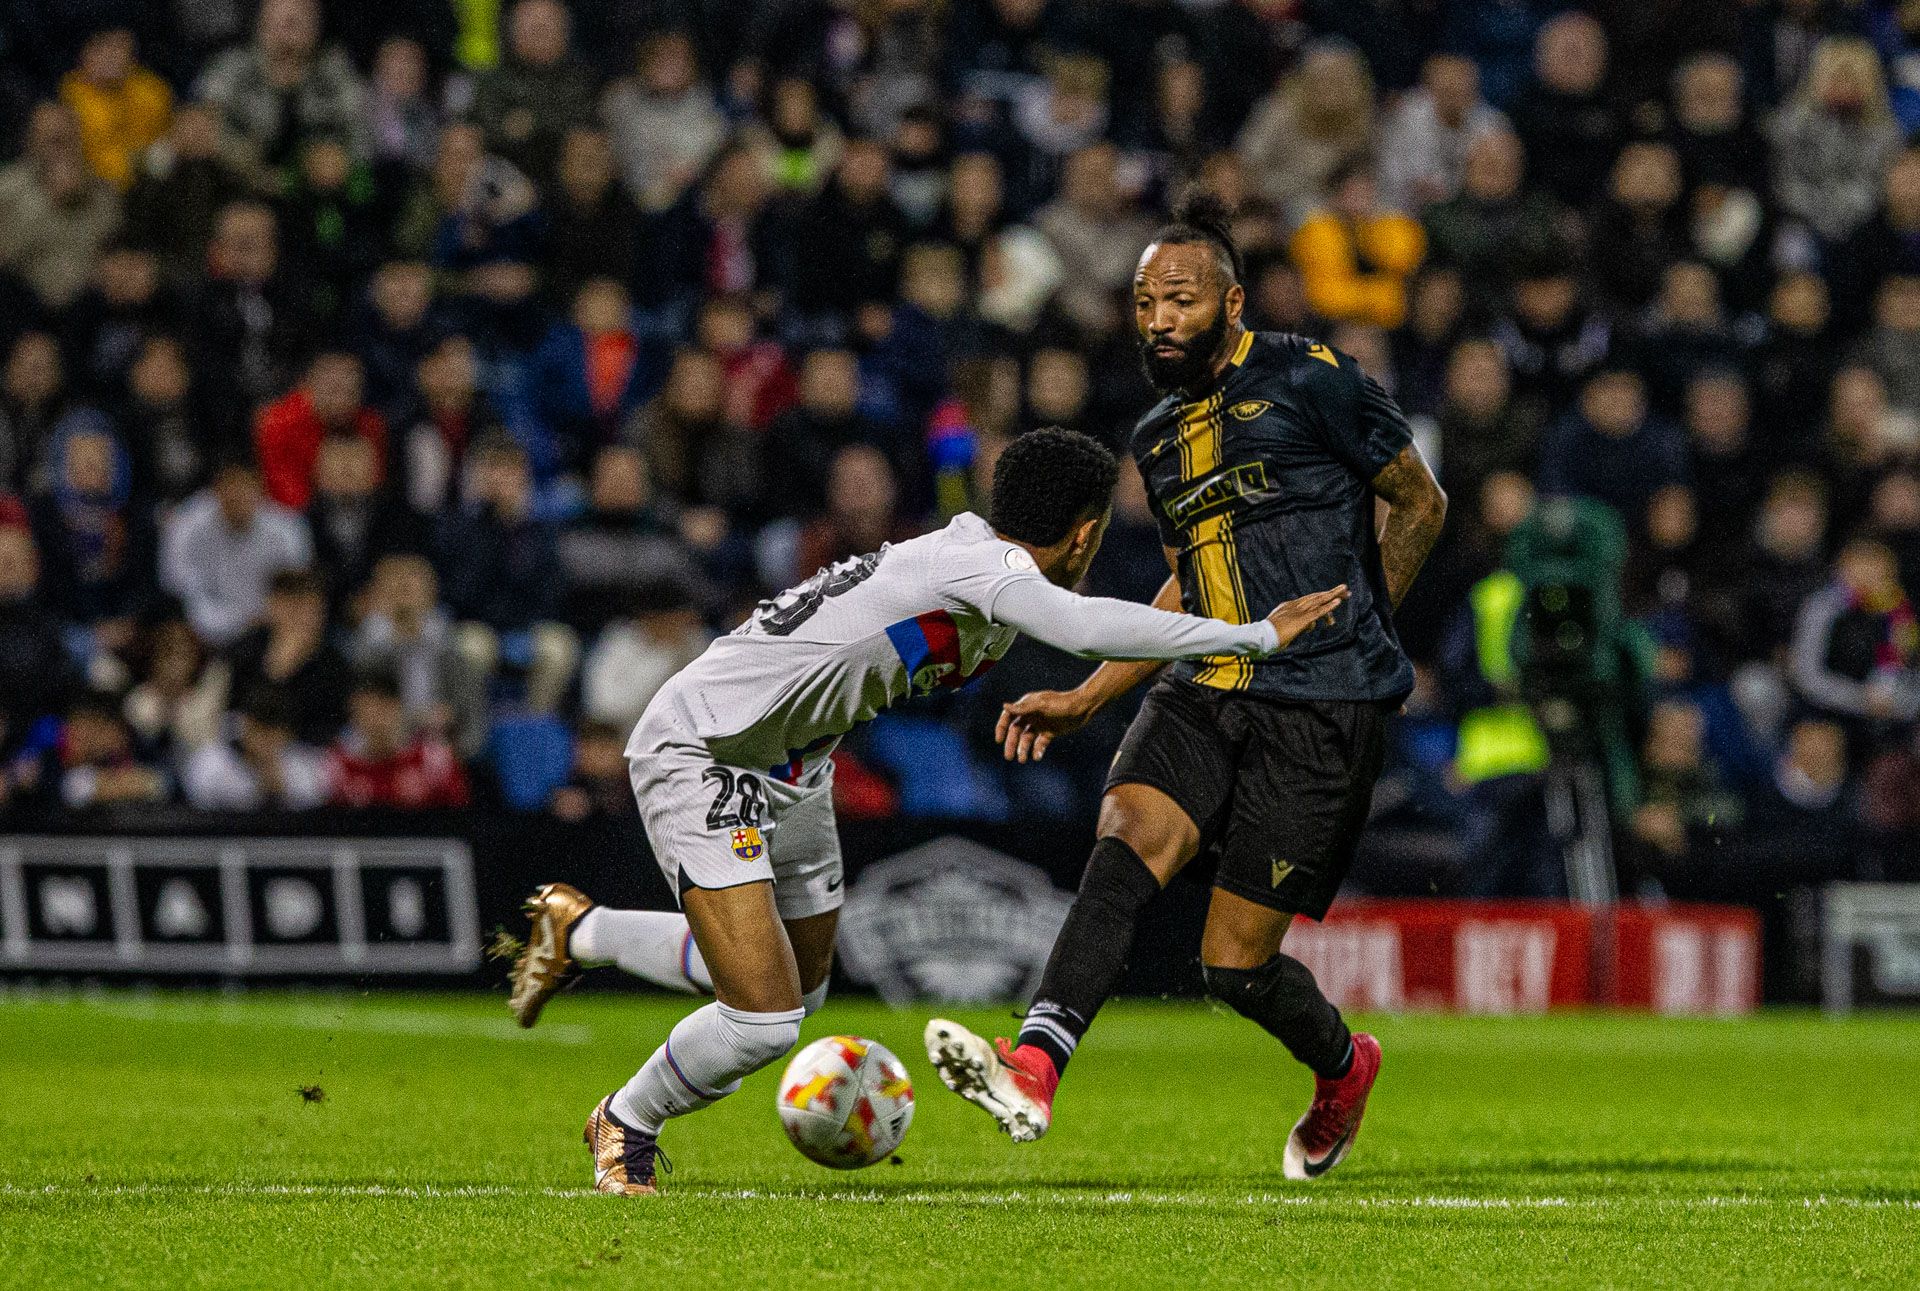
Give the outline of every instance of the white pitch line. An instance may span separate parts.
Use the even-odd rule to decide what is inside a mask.
[[[1265,1193],[1231,1197],[1186,1193],[1144,1192],[1091,1193],[1046,1189],[986,1193],[929,1190],[837,1192],[812,1190],[732,1189],[695,1186],[670,1189],[669,1194],[711,1200],[834,1203],[863,1205],[936,1204],[976,1207],[1029,1204],[1211,1208],[1220,1206],[1443,1210],[1602,1210],[1646,1206],[1671,1209],[1769,1208],[1891,1210],[1920,1210],[1920,1200],[1815,1195],[1807,1197],[1708,1196],[1633,1199],[1542,1197],[1511,1198],[1444,1196],[1378,1197]],[[0,1198],[174,1197],[377,1199],[593,1198],[600,1195],[590,1189],[495,1185],[306,1184],[143,1184],[0,1184]]]

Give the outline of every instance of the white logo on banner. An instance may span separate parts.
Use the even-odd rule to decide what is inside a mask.
[[[920,998],[967,1003],[1023,997],[1035,987],[1071,903],[1071,896],[1054,888],[1044,871],[978,843],[957,837],[944,837],[866,867],[850,890],[840,918],[839,948],[850,976],[872,985],[888,1003],[898,1005]]]
[[[320,926],[324,911],[322,900],[314,884],[306,880],[288,877],[275,877],[264,886],[264,902],[267,926],[273,937],[283,940],[294,940],[312,935]]]
[[[49,877],[40,886],[40,901],[42,917],[49,933],[54,936],[88,937],[95,934],[100,924],[94,885],[79,878]]]
[[[1551,924],[1513,923],[1482,923],[1469,921],[1461,925],[1454,940],[1457,1005],[1465,1012],[1499,1014],[1544,1012],[1550,1004],[1552,969],[1557,933]]]
[[[176,878],[165,883],[159,892],[154,911],[154,926],[158,935],[165,938],[203,938],[209,933],[211,924],[210,916],[198,892],[190,882]]]
[[[426,907],[424,894],[420,884],[412,878],[398,878],[390,884],[388,890],[388,911],[389,927],[395,935],[404,938],[416,938],[424,931],[426,924]]]

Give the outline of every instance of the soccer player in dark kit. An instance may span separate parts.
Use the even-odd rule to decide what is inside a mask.
[[[1209,991],[1275,1037],[1318,1078],[1314,1100],[1289,1137],[1282,1168],[1289,1179],[1318,1178],[1350,1150],[1382,1058],[1373,1036],[1351,1033],[1304,964],[1280,951],[1292,917],[1323,918],[1353,860],[1384,755],[1385,724],[1413,688],[1413,671],[1394,630],[1393,613],[1439,535],[1447,502],[1392,400],[1349,356],[1300,336],[1246,330],[1240,260],[1217,201],[1191,198],[1145,250],[1134,279],[1138,339],[1147,375],[1164,397],[1136,426],[1132,440],[1173,572],[1154,604],[1236,622],[1313,589],[1345,583],[1352,591],[1335,624],[1300,648],[1257,661],[1224,657],[1172,665],[1153,687],[1114,760],[1098,821],[1098,842],[1016,1042],[990,1045],[958,1024],[935,1018],[925,1031],[929,1056],[949,1087],[990,1112],[1016,1141],[1036,1140],[1050,1126],[1055,1089],[1077,1043],[1121,978],[1142,907],[1204,847],[1217,852],[1218,866],[1200,952]],[[1164,665],[1108,662],[1073,691],[1032,693],[1004,707],[999,730],[1007,758],[1027,762]]]

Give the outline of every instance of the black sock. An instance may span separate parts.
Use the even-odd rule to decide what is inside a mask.
[[[1137,919],[1144,906],[1160,891],[1160,883],[1130,846],[1116,838],[1103,838],[1096,844],[1069,915],[1054,945],[1034,999],[1019,1034],[1018,1043],[1035,1045],[1050,1056],[1057,1072],[1062,1072],[1096,1013],[1119,984],[1132,946]]]
[[[1304,963],[1279,953],[1257,969],[1245,970],[1205,966],[1203,971],[1211,993],[1279,1039],[1292,1055],[1324,1079],[1339,1079],[1350,1070],[1353,1059],[1352,1037],[1338,1010],[1327,1000]]]

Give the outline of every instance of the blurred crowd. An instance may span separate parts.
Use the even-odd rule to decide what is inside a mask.
[[[1552,866],[1483,866],[1475,849],[1512,847],[1510,797],[1538,767],[1462,765],[1460,723],[1512,685],[1483,647],[1488,580],[1539,497],[1585,496],[1614,509],[1628,541],[1621,603],[1649,640],[1648,706],[1632,725],[1636,770],[1615,824],[1629,883],[1671,886],[1711,852],[1833,875],[1859,872],[1920,817],[1920,148],[1920,4],[1897,0],[887,0],[385,0],[11,0],[0,20],[0,817],[165,803],[215,811],[482,805],[577,818],[634,811],[620,748],[657,686],[772,590],[972,505],[999,445],[1036,424],[1071,425],[1120,446],[1152,395],[1139,372],[1129,299],[1134,259],[1177,191],[1199,182],[1234,209],[1252,326],[1311,334],[1355,357],[1399,399],[1454,502],[1449,531],[1401,616],[1421,676],[1376,810],[1411,866],[1442,857],[1455,887],[1552,890]],[[847,745],[836,789],[846,815],[1086,816],[1124,713],[1014,773],[985,739],[1001,698],[1080,677],[1085,667],[1027,643],[975,693],[902,710]],[[1131,471],[1091,590],[1144,600],[1165,576],[1156,534]]]

